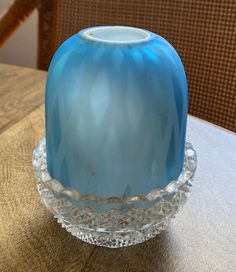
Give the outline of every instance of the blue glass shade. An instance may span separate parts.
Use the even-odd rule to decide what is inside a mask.
[[[164,38],[145,30],[126,27],[96,27],[83,30],[71,37],[62,44],[54,56],[49,69],[46,88],[46,131],[48,171],[53,178],[61,182],[64,187],[70,187],[76,189],[82,194],[92,194],[104,197],[145,194],[156,188],[163,188],[170,182],[180,175],[183,165],[187,110],[187,82],[183,65],[176,51]]]

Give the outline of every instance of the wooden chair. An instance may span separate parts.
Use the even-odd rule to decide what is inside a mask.
[[[39,10],[38,52],[38,68],[46,70],[55,51],[66,38],[83,28],[94,25],[129,25],[148,29],[163,36],[176,48],[182,59],[186,69],[189,86],[189,113],[236,132],[236,15],[236,0],[217,1],[193,0],[189,1],[177,0],[103,0],[16,0],[0,21],[0,44],[2,44],[16,28],[22,20],[26,18],[35,7]]]

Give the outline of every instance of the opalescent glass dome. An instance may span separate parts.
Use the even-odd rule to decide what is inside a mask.
[[[82,194],[96,195],[102,197],[140,195],[146,194],[156,188],[163,188],[173,180],[177,179],[183,168],[187,110],[187,86],[186,77],[183,65],[175,49],[162,37],[145,30],[129,27],[94,27],[83,30],[66,40],[57,51],[52,60],[48,74],[46,90],[46,135],[48,171],[52,177],[57,180],[65,187],[70,187]]]

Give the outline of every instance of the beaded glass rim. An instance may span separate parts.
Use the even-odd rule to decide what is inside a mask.
[[[63,197],[68,197],[73,200],[78,201],[85,201],[94,202],[100,205],[111,204],[131,204],[142,201],[146,202],[151,201],[151,202],[164,197],[171,195],[177,191],[183,185],[193,178],[196,170],[197,164],[197,157],[196,152],[193,147],[190,141],[186,140],[185,147],[185,155],[183,169],[178,179],[171,182],[163,189],[158,188],[151,191],[145,195],[136,195],[123,198],[119,197],[112,197],[104,198],[94,195],[81,195],[78,191],[71,188],[64,188],[58,180],[52,179],[48,172],[47,168],[46,147],[46,140],[44,137],[35,148],[33,154],[33,159],[32,161],[33,169],[37,177],[44,185],[44,187],[52,191],[56,195]]]

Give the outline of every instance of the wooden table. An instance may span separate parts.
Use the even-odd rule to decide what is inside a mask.
[[[148,271],[182,272],[227,271],[236,272],[236,135],[195,118],[189,116],[188,125],[188,135],[197,151],[199,163],[192,193],[185,206],[173,221],[168,229],[157,237],[142,244],[127,248],[119,249],[102,248],[84,243],[62,229],[50,213],[41,202],[36,187],[34,175],[31,166],[32,151],[35,145],[44,135],[44,93],[46,72],[25,68],[0,64],[0,71],[0,236],[0,271]]]

